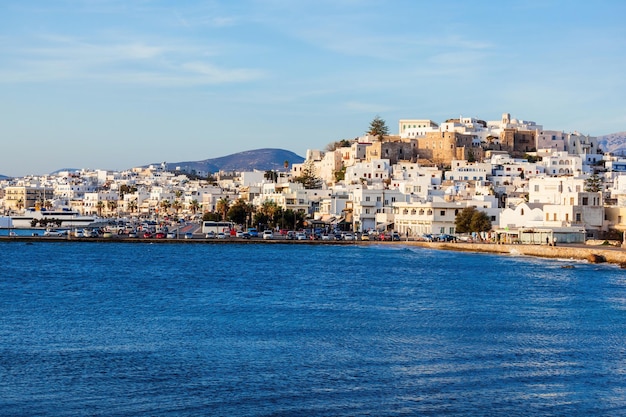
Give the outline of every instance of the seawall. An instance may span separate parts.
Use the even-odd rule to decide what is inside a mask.
[[[444,250],[449,250],[475,252],[522,255],[550,258],[584,260],[589,260],[593,257],[602,256],[606,262],[623,265],[626,265],[626,250],[619,248],[608,246],[594,246],[590,247],[582,245],[564,245],[560,246],[536,245],[521,245],[466,243],[448,243],[426,242],[404,242],[405,244]]]

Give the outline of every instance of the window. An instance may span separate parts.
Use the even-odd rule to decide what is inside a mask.
[[[445,216],[446,212],[445,210],[441,210],[440,213],[441,216]]]
[[[588,197],[583,197],[582,200],[582,205],[584,206],[588,205]]]
[[[576,222],[581,222],[581,215],[580,213],[576,213]]]
[[[381,202],[382,201],[380,196],[377,196],[377,202]]]

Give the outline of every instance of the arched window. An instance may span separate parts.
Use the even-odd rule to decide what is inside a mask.
[[[419,215],[424,215],[424,211],[422,208],[419,212]]]

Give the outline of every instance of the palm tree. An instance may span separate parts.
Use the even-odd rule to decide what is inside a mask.
[[[180,210],[181,210],[183,206],[181,202],[178,200],[174,200],[173,204],[172,202],[172,207],[176,212],[178,214]]]
[[[222,220],[225,220],[229,209],[230,204],[228,198],[222,198],[217,202],[216,207],[217,212],[221,214],[222,218]]]
[[[52,202],[53,201],[47,200],[44,203],[44,208],[48,209],[47,210],[51,209],[53,205]]]
[[[162,200],[159,205],[160,205],[163,210],[164,214],[167,214],[168,209],[171,207],[171,202],[170,204],[169,200]]]
[[[137,208],[137,200],[135,199],[129,201],[127,207],[128,205],[128,209],[132,214]]]
[[[97,212],[99,217],[101,217],[102,211],[105,205],[103,201],[99,200],[96,204]]]
[[[24,203],[22,198],[19,198],[17,201],[17,202],[16,206],[18,210],[20,210],[24,207]]]
[[[107,204],[108,211],[111,212],[118,208],[118,202],[116,201],[110,200],[112,201],[108,201]]]
[[[261,207],[260,212],[267,216],[269,218],[273,220],[273,219],[278,209],[277,203],[272,200],[267,200],[265,201],[264,201]]]
[[[200,207],[200,205],[198,201],[194,199],[189,204],[189,208],[192,212],[193,214],[197,214],[196,213]]]

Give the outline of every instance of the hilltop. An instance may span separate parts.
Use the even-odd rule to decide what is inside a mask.
[[[598,136],[598,145],[603,151],[608,152],[614,155],[626,155],[626,131],[621,132],[600,136]]]
[[[188,161],[167,163],[168,170],[174,170],[178,168],[183,171],[188,172],[194,171],[198,172],[202,171],[211,173],[221,171],[246,171],[259,170],[263,171],[272,170],[284,170],[284,164],[287,160],[290,166],[295,163],[302,163],[305,159],[290,151],[281,149],[263,148],[264,149],[251,150],[237,153],[221,157],[196,161]]]

